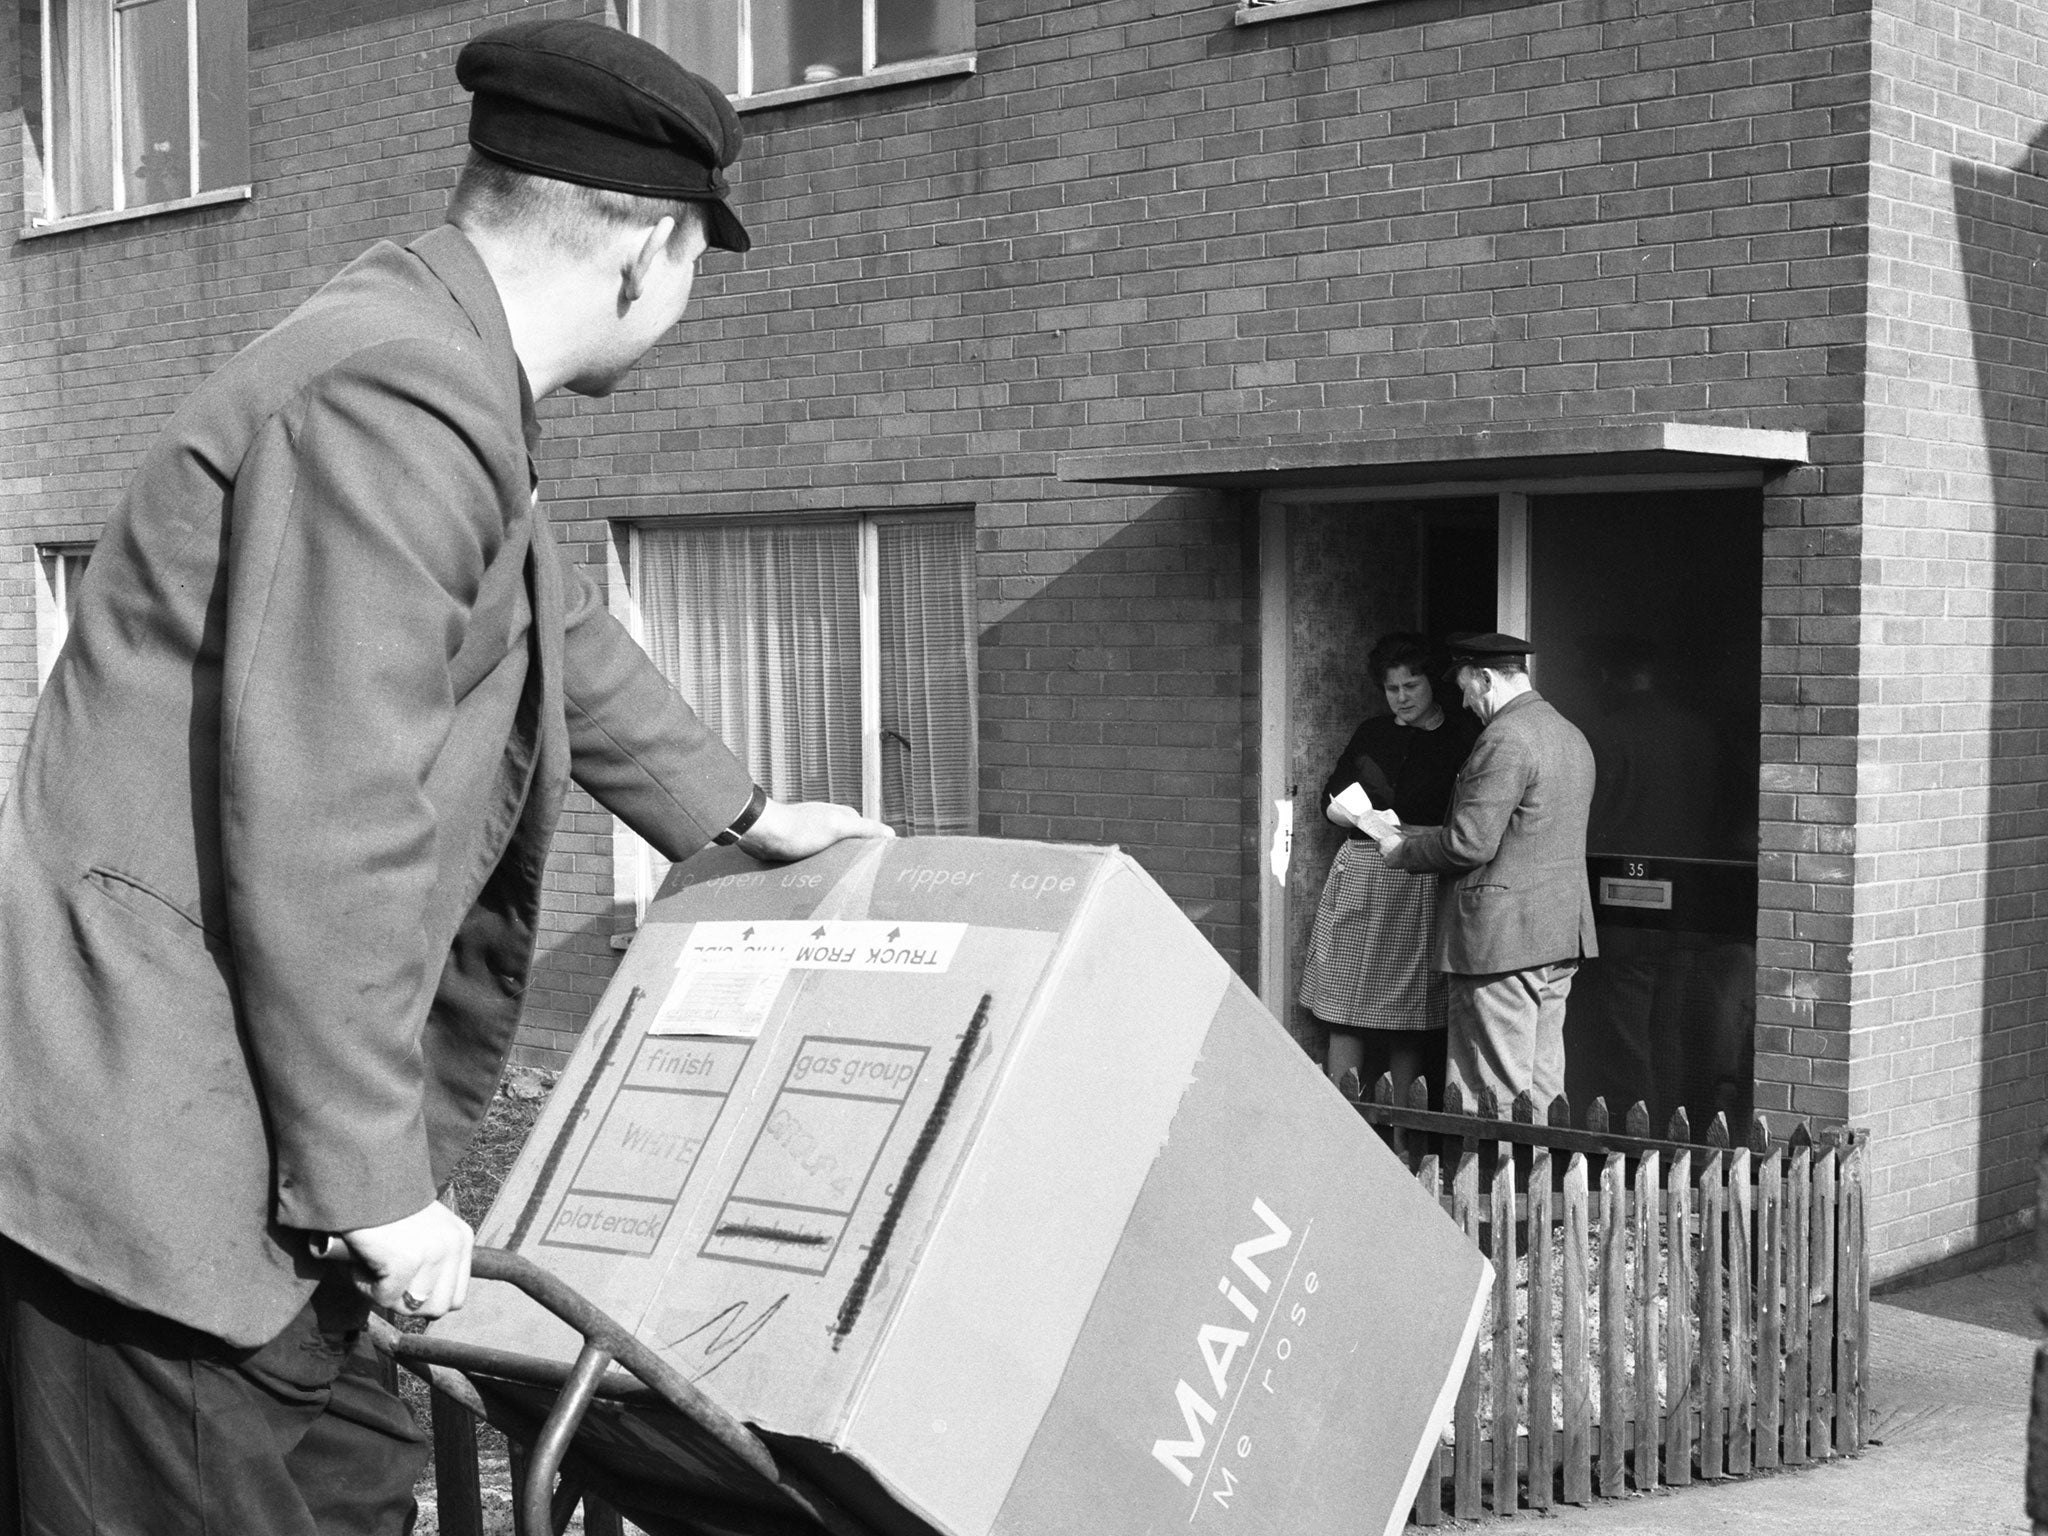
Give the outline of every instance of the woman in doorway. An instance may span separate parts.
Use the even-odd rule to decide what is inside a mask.
[[[1347,831],[1321,895],[1298,999],[1329,1031],[1325,1066],[1333,1082],[1354,1069],[1367,1093],[1382,1074],[1392,1074],[1397,1099],[1405,1100],[1410,1082],[1419,1075],[1439,1085],[1444,1071],[1446,990],[1434,963],[1436,876],[1391,870],[1338,796],[1355,785],[1381,813],[1390,812],[1404,825],[1439,826],[1447,810],[1454,781],[1482,727],[1453,695],[1446,704],[1435,696],[1433,652],[1421,635],[1394,632],[1375,644],[1365,665],[1391,712],[1364,720],[1341,753],[1322,793],[1326,818]]]

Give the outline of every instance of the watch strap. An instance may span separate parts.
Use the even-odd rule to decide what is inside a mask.
[[[767,792],[757,784],[754,788],[746,806],[727,828],[715,836],[712,840],[716,846],[732,846],[738,843],[757,821],[764,810],[768,799]]]

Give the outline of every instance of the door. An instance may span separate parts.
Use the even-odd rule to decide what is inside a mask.
[[[1660,1132],[1679,1107],[1700,1135],[1718,1110],[1740,1125],[1749,1113],[1753,1080],[1761,636],[1761,500],[1753,490],[1713,490],[1529,498],[1529,639],[1536,648],[1531,675],[1544,696],[1585,732],[1596,756],[1597,783],[1588,839],[1589,869],[1601,954],[1581,968],[1566,1012],[1567,1091],[1576,1107],[1603,1096],[1615,1119],[1640,1100]]]

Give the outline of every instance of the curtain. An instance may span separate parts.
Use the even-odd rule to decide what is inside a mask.
[[[740,43],[739,0],[641,0],[637,10],[640,35],[732,95],[740,92],[739,61]]]
[[[880,812],[901,834],[971,834],[977,831],[976,684],[973,523],[970,515],[917,514],[874,517],[877,697],[866,725],[862,705],[861,609],[862,524],[859,520],[652,524],[638,529],[636,582],[647,648],[658,666],[767,789],[779,799],[822,799],[863,804],[863,729],[878,731]]]
[[[973,618],[973,525],[968,517],[919,516],[877,519],[877,553],[880,608],[881,778],[883,818],[903,834],[970,835],[976,832],[975,697],[975,630]]]
[[[772,795],[785,800],[824,799],[861,804],[858,524],[647,525],[639,533],[640,599],[647,646],[657,665]]]
[[[111,89],[112,13],[104,3],[81,3],[77,0],[49,0],[50,48],[44,64],[49,75],[52,116],[45,125],[54,207],[43,209],[45,216],[71,216],[113,207],[111,126],[113,107]]]

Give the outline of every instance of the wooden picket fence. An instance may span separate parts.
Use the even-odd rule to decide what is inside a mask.
[[[1578,1129],[1561,1097],[1540,1120],[1527,1093],[1502,1117],[1488,1095],[1469,1113],[1453,1086],[1436,1112],[1419,1082],[1400,1105],[1385,1077],[1366,1100],[1346,1081],[1361,1116],[1381,1129],[1424,1186],[1494,1261],[1496,1280],[1447,1435],[1423,1481],[1413,1515],[1417,1525],[1511,1513],[1815,1462],[1860,1450],[1865,1442],[1869,1280],[1865,1234],[1866,1131],[1794,1129],[1777,1143],[1759,1115],[1733,1143],[1722,1115],[1695,1144],[1683,1110],[1656,1140],[1641,1104],[1630,1110],[1618,1135],[1597,1098]]]
[[[1495,1283],[1446,1436],[1421,1484],[1413,1520],[1423,1526],[1571,1503],[1815,1462],[1860,1450],[1865,1442],[1869,1280],[1864,1234],[1867,1132],[1829,1129],[1814,1139],[1802,1124],[1777,1143],[1759,1115],[1733,1143],[1723,1116],[1694,1144],[1683,1111],[1656,1140],[1640,1104],[1614,1133],[1603,1101],[1593,1100],[1579,1129],[1561,1097],[1540,1121],[1526,1093],[1504,1118],[1486,1097],[1468,1113],[1454,1087],[1435,1111],[1422,1083],[1399,1105],[1385,1077],[1367,1100],[1351,1078],[1345,1091],[1495,1265]],[[439,1531],[445,1536],[484,1536],[474,1405],[437,1388],[432,1394]],[[584,1490],[564,1487],[557,1497],[556,1530],[580,1501],[586,1536],[615,1536],[638,1529]],[[513,1445],[509,1471],[517,1488],[526,1457]]]

